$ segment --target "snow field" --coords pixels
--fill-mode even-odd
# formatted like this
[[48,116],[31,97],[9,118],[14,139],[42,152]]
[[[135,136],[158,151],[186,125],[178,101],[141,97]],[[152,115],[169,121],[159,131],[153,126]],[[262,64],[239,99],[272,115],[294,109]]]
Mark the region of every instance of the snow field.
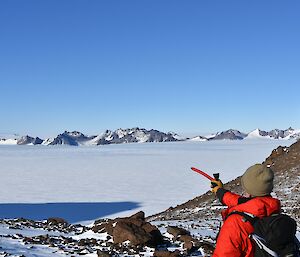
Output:
[[262,162],[271,152],[275,148],[280,145],[290,145],[295,141],[265,140],[227,141],[154,143],[110,145],[93,147],[41,146],[0,146],[0,173],[1,177],[0,198],[0,203],[30,203],[101,202],[136,202],[140,206],[132,210],[126,210],[109,215],[108,217],[125,216],[141,210],[145,211],[147,216],[164,210],[193,198],[209,190],[209,180],[190,170],[190,167],[194,166],[211,174],[219,171],[221,179],[226,182],[235,178],[240,175],[252,164]]

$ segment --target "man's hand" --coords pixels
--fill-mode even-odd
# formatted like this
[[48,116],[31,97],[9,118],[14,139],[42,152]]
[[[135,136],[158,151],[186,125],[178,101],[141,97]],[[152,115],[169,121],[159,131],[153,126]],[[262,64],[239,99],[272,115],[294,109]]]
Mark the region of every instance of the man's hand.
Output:
[[211,183],[211,193],[212,191],[215,195],[216,193],[217,192],[219,188],[223,188],[223,184],[221,180],[212,180]]

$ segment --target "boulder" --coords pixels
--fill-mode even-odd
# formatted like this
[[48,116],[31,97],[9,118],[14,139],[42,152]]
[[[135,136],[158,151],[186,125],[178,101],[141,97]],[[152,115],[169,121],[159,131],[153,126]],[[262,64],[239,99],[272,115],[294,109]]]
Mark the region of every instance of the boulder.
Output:
[[62,218],[56,217],[51,217],[47,219],[47,223],[49,224],[56,225],[68,225],[68,222]]
[[175,240],[179,237],[177,236],[186,235],[190,235],[190,232],[182,228],[181,228],[174,226],[168,226],[167,231],[169,234],[173,235]]
[[201,247],[207,255],[207,256],[211,256],[213,253],[215,249],[214,245],[212,243],[208,242],[202,242],[201,245]]
[[163,243],[163,238],[158,228],[145,220],[145,213],[141,211],[131,216],[124,218],[118,218],[113,220],[101,221],[96,221],[92,229],[95,233],[99,232],[101,233],[106,232],[113,237],[114,244],[120,244],[126,241],[130,241],[130,244],[134,246],[148,246],[155,247]]
[[110,256],[109,252],[97,250],[97,256],[100,257],[110,257],[111,255]]
[[145,213],[142,211],[137,212],[139,213],[133,214],[133,215],[128,218],[130,219],[134,219],[132,220],[136,219],[141,220],[145,220]]
[[146,245],[152,238],[150,234],[145,231],[142,227],[138,226],[131,222],[127,221],[118,221],[113,230],[113,240],[115,244],[118,244],[126,241],[129,240],[132,245]]

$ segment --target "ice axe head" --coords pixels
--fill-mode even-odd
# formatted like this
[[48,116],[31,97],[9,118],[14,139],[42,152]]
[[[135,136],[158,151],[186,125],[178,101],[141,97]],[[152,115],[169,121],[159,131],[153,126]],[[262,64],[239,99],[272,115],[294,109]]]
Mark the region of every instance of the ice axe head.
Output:
[[220,174],[218,173],[214,173],[213,176],[215,179],[215,180],[219,180]]
[[[219,176],[221,175],[218,173],[214,173],[213,176],[215,180],[216,181],[220,181]],[[212,181],[211,184],[211,188],[213,188],[219,185],[217,183]]]

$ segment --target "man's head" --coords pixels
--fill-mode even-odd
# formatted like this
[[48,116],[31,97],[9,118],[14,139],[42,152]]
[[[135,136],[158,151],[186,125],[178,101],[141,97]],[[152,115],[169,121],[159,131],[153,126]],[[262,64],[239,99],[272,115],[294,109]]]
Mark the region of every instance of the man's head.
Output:
[[246,192],[252,196],[263,196],[268,195],[272,192],[273,188],[273,184],[274,174],[272,170],[264,165],[260,164],[255,164],[247,169],[243,175],[241,179],[241,183],[243,188]]

